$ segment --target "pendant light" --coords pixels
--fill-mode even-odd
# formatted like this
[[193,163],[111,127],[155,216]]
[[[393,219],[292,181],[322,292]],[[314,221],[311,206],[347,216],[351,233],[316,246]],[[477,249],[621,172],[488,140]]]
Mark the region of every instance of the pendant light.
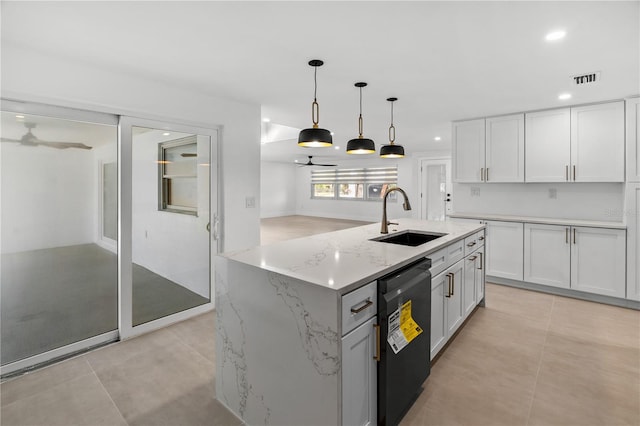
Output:
[[393,124],[393,104],[398,98],[392,97],[387,99],[391,104],[391,123],[389,129],[389,144],[382,146],[380,150],[380,157],[385,158],[399,158],[404,157],[404,150],[403,146],[399,145],[395,145],[395,127]]
[[375,145],[373,140],[363,137],[363,130],[362,107],[362,88],[367,86],[367,83],[363,82],[354,83],[356,88],[357,86],[360,90],[360,113],[358,121],[359,125],[359,134],[358,138],[352,139],[348,141],[346,150],[347,154],[370,154],[375,152]]
[[332,137],[330,131],[318,127],[319,117],[319,106],[316,99],[317,85],[317,68],[323,65],[324,61],[315,59],[308,62],[310,66],[314,67],[314,100],[312,104],[312,118],[313,124],[312,128],[303,129],[299,134],[298,145],[304,147],[327,147],[332,146]]

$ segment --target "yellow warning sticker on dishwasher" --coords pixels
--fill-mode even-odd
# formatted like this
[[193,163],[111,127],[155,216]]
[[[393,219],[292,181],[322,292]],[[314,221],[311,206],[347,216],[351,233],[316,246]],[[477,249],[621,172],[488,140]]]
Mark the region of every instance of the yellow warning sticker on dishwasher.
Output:
[[390,314],[388,318],[388,342],[395,354],[396,354],[405,347],[420,334],[423,332],[422,328],[414,321],[411,315],[411,299],[403,304],[401,308]]

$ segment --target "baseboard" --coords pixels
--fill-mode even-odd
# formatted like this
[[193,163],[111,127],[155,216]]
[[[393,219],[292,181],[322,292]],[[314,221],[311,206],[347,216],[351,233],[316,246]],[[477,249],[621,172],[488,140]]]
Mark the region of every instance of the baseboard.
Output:
[[617,306],[631,309],[640,310],[640,301],[629,300],[583,292],[570,289],[559,288],[527,282],[486,275],[486,282],[540,292],[589,301]]

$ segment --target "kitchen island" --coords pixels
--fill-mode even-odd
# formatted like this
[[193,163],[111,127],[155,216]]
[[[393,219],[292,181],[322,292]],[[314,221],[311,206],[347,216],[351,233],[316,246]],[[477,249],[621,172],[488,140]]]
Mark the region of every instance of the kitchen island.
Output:
[[[336,425],[343,423],[342,342],[347,326],[343,316],[343,296],[374,282],[379,278],[430,254],[447,255],[448,247],[455,247],[461,254],[453,260],[461,260],[467,249],[464,245],[465,239],[474,238],[469,247],[476,245],[475,236],[483,234],[484,225],[400,219],[398,225],[389,226],[390,234],[407,230],[446,234],[439,238],[416,247],[385,243],[370,240],[380,236],[380,223],[281,242],[217,256],[215,262],[216,314],[216,398],[247,424]],[[484,302],[484,293],[473,291],[473,306]],[[448,266],[434,259],[432,268]]]

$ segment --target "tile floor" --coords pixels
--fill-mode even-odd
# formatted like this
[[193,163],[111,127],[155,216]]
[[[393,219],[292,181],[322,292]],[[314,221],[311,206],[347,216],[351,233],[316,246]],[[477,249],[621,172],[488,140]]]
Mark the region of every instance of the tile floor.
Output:
[[[424,391],[402,421],[402,425],[640,425],[640,312],[631,310],[495,285],[487,284],[487,305],[475,312],[433,367]],[[1,384],[0,425],[5,426],[48,425],[165,425],[170,426],[209,425],[237,425],[242,423],[215,400],[214,316],[211,312],[141,337],[117,343],[8,381]],[[275,231],[274,239],[283,235]]]

